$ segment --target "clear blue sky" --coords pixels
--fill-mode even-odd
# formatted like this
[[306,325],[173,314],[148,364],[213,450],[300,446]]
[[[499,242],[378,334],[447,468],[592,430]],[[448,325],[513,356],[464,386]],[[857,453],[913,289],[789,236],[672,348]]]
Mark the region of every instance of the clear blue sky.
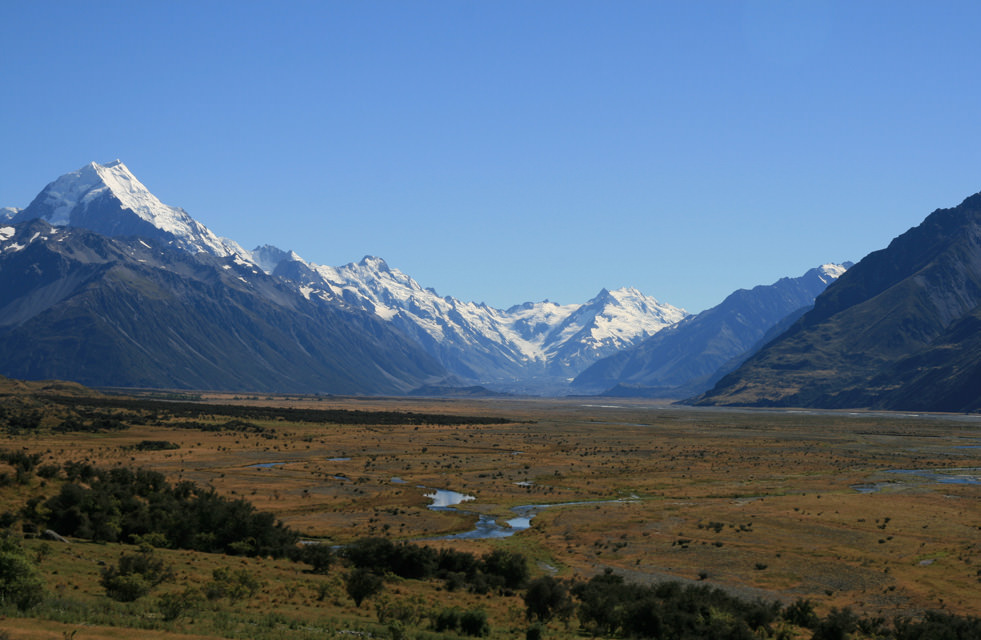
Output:
[[122,159],[157,196],[249,248],[264,242],[295,250],[309,261],[337,265],[376,254],[441,294],[503,307],[529,300],[583,302],[604,288],[629,286],[694,312],[714,305],[733,290],[776,281],[827,261],[859,260],[940,207],[952,206],[981,188],[981,2],[520,1],[260,2],[248,1],[32,2],[0,1],[0,206],[25,206],[47,182],[90,161]]

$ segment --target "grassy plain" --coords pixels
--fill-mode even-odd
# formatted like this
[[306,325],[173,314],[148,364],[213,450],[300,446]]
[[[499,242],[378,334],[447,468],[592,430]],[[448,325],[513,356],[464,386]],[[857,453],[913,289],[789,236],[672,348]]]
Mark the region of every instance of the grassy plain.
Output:
[[[981,616],[981,418],[851,412],[747,411],[685,408],[640,401],[584,399],[549,400],[262,397],[215,396],[205,402],[289,408],[376,410],[500,417],[514,422],[497,425],[344,425],[271,419],[252,422],[270,430],[264,433],[180,429],[173,423],[133,425],[126,429],[93,433],[45,433],[0,437],[0,448],[44,453],[42,464],[84,459],[98,466],[139,466],[163,472],[171,481],[191,480],[271,512],[306,536],[339,545],[367,535],[425,541],[479,554],[501,546],[522,551],[535,562],[534,572],[584,578],[610,567],[635,581],[684,580],[722,587],[742,596],[791,601],[801,597],[813,600],[820,612],[845,605],[865,615],[891,617],[930,609]],[[258,629],[306,624],[312,637],[321,637],[329,625],[374,625],[378,617],[367,604],[357,609],[344,594],[339,576],[309,576],[287,561],[232,559],[260,575],[267,585],[258,601],[236,604]],[[113,562],[123,545],[75,544],[56,548],[42,563],[49,587],[100,603],[109,624],[114,615],[97,584],[99,562]],[[421,609],[452,605],[487,608],[495,637],[519,637],[526,626],[520,598],[494,599],[427,586],[389,585],[384,598],[412,598]],[[515,505],[553,505],[538,512],[530,528],[511,537],[492,540],[429,540],[470,528],[479,513],[507,521]],[[205,582],[214,564],[230,560],[191,552],[162,550],[180,571],[180,585]],[[425,492],[438,487],[475,495],[456,512],[429,510]],[[182,630],[208,637],[251,637],[212,618],[204,626],[185,620],[167,638]],[[71,625],[37,621],[16,638],[61,637]],[[142,452],[131,447],[145,440],[167,440],[177,449]],[[14,505],[22,494],[11,487],[0,489],[4,504]],[[124,637],[90,626],[81,638]],[[942,471],[941,478],[899,473],[902,469]],[[228,418],[204,412],[196,422],[220,424]],[[25,629],[23,622],[7,619],[0,629]]]

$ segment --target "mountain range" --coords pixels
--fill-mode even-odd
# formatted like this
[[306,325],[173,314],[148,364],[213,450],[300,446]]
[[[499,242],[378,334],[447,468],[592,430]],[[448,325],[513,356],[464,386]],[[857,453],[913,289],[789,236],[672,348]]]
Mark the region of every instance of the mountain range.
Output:
[[704,389],[751,354],[765,335],[791,324],[846,267],[826,264],[799,277],[734,293],[716,307],[695,316],[631,288],[604,289],[586,303],[525,302],[503,310],[438,294],[375,256],[338,267],[315,264],[292,252],[267,244],[248,251],[232,240],[220,237],[179,208],[163,204],[119,161],[103,164],[91,163],[48,184],[26,208],[0,210],[0,272],[0,374],[31,379],[62,378],[93,385],[376,394],[457,388],[472,394],[483,385],[495,391],[558,395],[573,391],[680,397]]
[[738,290],[727,297],[718,305],[681,321],[633,347],[625,349],[590,366],[573,381],[572,388],[581,392],[601,393],[606,395],[684,398],[705,391],[759,347],[759,343],[770,331],[806,311],[821,292],[851,265],[847,263],[842,265],[828,264],[815,268],[796,278],[783,278],[770,285]]
[[338,267],[320,265],[269,244],[249,250],[212,232],[181,209],[161,203],[120,161],[101,165],[92,163],[49,183],[25,209],[0,208],[0,374],[27,379],[59,378],[97,386],[149,387],[360,394],[448,393],[517,392],[560,395],[569,392],[680,398],[699,392],[697,404],[958,411],[981,411],[981,193],[955,207],[935,210],[920,224],[854,265],[825,264],[798,277],[734,292],[718,305],[694,316],[631,288],[602,291],[585,303],[526,302],[503,310],[438,294],[375,256]]
[[[105,164],[91,163],[48,184],[25,209],[5,208],[0,214],[5,249],[0,255],[0,266],[11,283],[0,302],[0,339],[10,345],[0,358],[3,373],[14,376],[66,378],[101,385],[193,386],[198,388],[315,389],[337,392],[403,392],[416,385],[489,383],[511,391],[562,386],[594,361],[637,343],[687,316],[686,312],[632,289],[604,290],[587,303],[561,305],[547,301],[521,304],[504,310],[439,295],[374,256],[336,268],[308,262],[295,253],[267,245],[248,251],[232,240],[220,237],[179,208],[163,204],[119,160]],[[139,340],[116,313],[152,313],[146,297],[123,304],[127,296],[159,288],[165,279],[182,279],[169,290],[168,305],[139,327],[158,325],[166,317],[170,333],[196,340],[180,347],[144,335]],[[246,347],[240,354],[206,348],[206,334],[220,344],[244,306],[263,310],[265,325],[236,330],[233,343]],[[326,369],[293,383],[311,358],[346,364],[354,385],[337,385]],[[303,343],[306,357],[292,357],[289,346],[267,336],[305,335],[308,330],[338,344]],[[246,364],[249,351],[266,342],[290,364],[256,352],[258,371],[250,373]],[[416,359],[415,368],[380,354],[359,353],[355,346],[369,349],[383,345],[385,351]],[[105,349],[130,363],[110,366],[95,355]],[[184,360],[175,371],[166,371],[177,354],[196,354],[200,361]],[[307,327],[292,327],[290,317],[298,309],[297,318],[319,318]],[[220,375],[216,368],[222,354],[235,363]],[[24,227],[42,220],[50,229],[32,227],[25,243]],[[23,278],[33,263],[44,276]],[[361,372],[374,372],[377,380],[360,379]],[[58,321],[58,314],[69,314],[73,322]],[[133,283],[134,290],[122,290],[121,281]],[[145,356],[124,356],[133,347]],[[199,277],[213,288],[205,295]],[[73,250],[96,243],[100,249]],[[146,255],[148,245],[161,254]],[[223,305],[207,305],[208,296]],[[249,289],[249,303],[239,299]],[[120,331],[114,338],[106,325]]]

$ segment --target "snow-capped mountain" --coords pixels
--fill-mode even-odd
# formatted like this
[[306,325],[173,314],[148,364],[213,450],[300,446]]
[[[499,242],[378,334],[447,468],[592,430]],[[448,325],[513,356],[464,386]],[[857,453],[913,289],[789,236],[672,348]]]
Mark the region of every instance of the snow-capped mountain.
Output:
[[64,175],[46,186],[28,207],[11,217],[10,221],[14,223],[40,218],[54,226],[68,226],[85,228],[109,236],[138,236],[159,239],[192,253],[205,252],[221,257],[238,255],[248,259],[248,254],[235,242],[216,235],[181,209],[165,205],[144,186],[119,159],[103,165],[93,162],[76,171]]
[[585,304],[562,305],[547,301],[521,304],[504,310],[440,295],[374,256],[336,268],[308,262],[293,252],[266,245],[248,252],[232,240],[220,237],[179,208],[163,204],[118,160],[105,164],[91,163],[48,184],[25,210],[4,209],[11,225],[39,218],[56,227],[80,227],[108,237],[132,236],[150,239],[192,254],[202,253],[226,259],[244,274],[266,272],[315,303],[373,314],[416,342],[461,381],[496,384],[499,388],[534,391],[565,384],[593,362],[639,342],[686,317],[686,312],[632,289],[604,290]]
[[438,295],[380,258],[369,256],[356,263],[333,267],[303,262],[297,255],[262,246],[251,253],[265,256],[264,269],[297,282],[306,294],[338,299],[385,319],[420,343],[452,373],[472,381],[525,388],[527,379],[556,382],[570,378],[600,358],[637,343],[686,317],[686,312],[633,289],[605,290],[587,303],[562,305],[547,301],[517,305],[506,310]]
[[621,350],[585,369],[573,383],[573,387],[583,392],[614,392],[619,395],[643,395],[681,398],[703,391],[761,346],[760,341],[773,329],[791,316],[795,319],[813,304],[815,297],[845,272],[851,263],[821,265],[796,278],[782,278],[773,284],[735,291],[717,306],[690,317],[631,348]]

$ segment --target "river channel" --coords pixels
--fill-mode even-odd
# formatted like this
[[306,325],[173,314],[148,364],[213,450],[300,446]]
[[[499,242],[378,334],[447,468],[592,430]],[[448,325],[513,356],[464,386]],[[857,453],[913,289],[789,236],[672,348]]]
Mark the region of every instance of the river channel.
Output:
[[[591,501],[515,506],[510,509],[516,515],[500,524],[494,519],[483,514],[476,514],[478,519],[472,530],[426,539],[431,540],[483,539],[508,537],[530,528],[532,519],[543,510],[553,507],[587,505],[607,503],[629,502],[639,499],[635,496],[628,498],[598,501]],[[433,501],[428,507],[433,510],[453,510],[469,513],[473,513],[456,507],[464,502],[473,501],[477,497],[449,490],[437,489],[424,494]]]

